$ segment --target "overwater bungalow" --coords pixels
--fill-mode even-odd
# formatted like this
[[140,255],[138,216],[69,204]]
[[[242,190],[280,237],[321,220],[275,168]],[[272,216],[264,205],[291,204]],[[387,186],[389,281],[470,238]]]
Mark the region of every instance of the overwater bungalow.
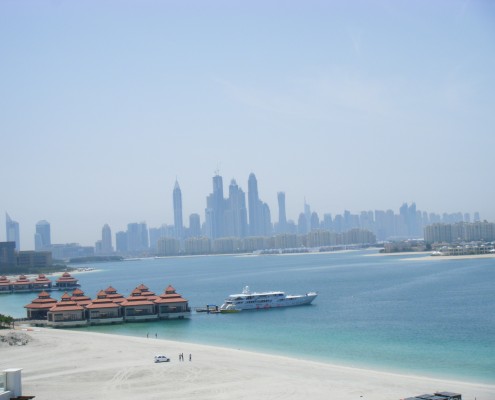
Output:
[[135,288],[141,292],[141,295],[145,297],[149,300],[153,301],[157,299],[158,297],[154,292],[150,291],[148,287],[143,284],[141,284]]
[[79,286],[78,281],[77,279],[71,276],[68,272],[64,272],[60,278],[56,280],[55,286],[60,290],[68,290],[73,289]]
[[124,321],[120,305],[108,298],[105,291],[101,290],[97,295],[96,299],[86,306],[87,314],[87,318],[88,324],[99,324],[120,323]]
[[186,299],[182,298],[180,294],[177,294],[175,288],[170,284],[161,295],[154,301],[157,306],[157,313],[159,318],[162,319],[177,318],[181,319],[188,316],[190,312],[188,305],[188,301]]
[[124,300],[125,302],[125,297],[121,294],[117,293],[117,290],[111,286],[109,286],[105,291],[107,298],[111,299],[114,302],[118,304],[121,304]]
[[62,295],[61,300],[54,305],[47,313],[47,321],[48,325],[56,327],[69,326],[79,326],[87,324],[84,307],[71,300],[71,296],[67,292]]
[[0,293],[11,293],[12,291],[12,282],[5,276],[0,276]]
[[77,304],[82,306],[85,307],[92,302],[90,297],[85,295],[83,291],[79,288],[76,288],[73,292],[71,298],[71,300],[76,302]]
[[[141,284],[133,290],[130,296],[125,298],[114,289],[111,285],[105,290],[98,292],[96,299],[92,300],[80,289],[76,288],[71,296],[67,292],[63,294],[59,302],[50,298],[47,292],[42,292],[31,304],[26,306],[28,319],[35,320],[37,324],[44,324],[38,321],[42,318],[41,312],[46,312],[45,316],[47,325],[56,327],[75,326],[144,321],[154,321],[160,319],[181,319],[189,317],[191,312],[187,300],[177,293],[172,285],[168,286],[161,295],[157,295],[149,290],[146,286]],[[40,305],[45,303],[45,309]]]
[[13,282],[12,283],[12,290],[14,293],[29,292],[32,290],[31,287],[31,281],[24,275],[20,275],[18,279]]
[[156,320],[158,316],[155,311],[155,303],[146,296],[142,294],[142,290],[137,288],[132,291],[130,296],[125,299],[120,305],[123,310],[123,314],[126,321],[139,321]]
[[31,289],[34,291],[48,291],[52,290],[52,281],[49,279],[43,274],[39,274],[31,283]]
[[45,291],[39,292],[38,298],[34,299],[29,305],[24,306],[27,310],[27,318],[34,320],[46,320],[47,318],[48,311],[57,303],[56,299],[51,298],[49,293]]

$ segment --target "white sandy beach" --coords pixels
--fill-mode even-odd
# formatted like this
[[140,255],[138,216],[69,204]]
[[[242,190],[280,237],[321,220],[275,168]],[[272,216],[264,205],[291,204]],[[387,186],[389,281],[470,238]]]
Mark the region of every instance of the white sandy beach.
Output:
[[[76,331],[32,328],[28,333],[33,340],[25,346],[10,346],[0,342],[0,369],[23,368],[23,395],[36,395],[36,400],[79,399],[128,399],[143,398],[148,400],[170,398],[177,400],[208,399],[339,399],[397,400],[415,395],[437,391],[461,392],[464,400],[495,400],[495,386],[400,375],[345,367],[297,359],[229,349],[149,338],[140,338]],[[172,358],[172,362],[155,364],[152,357],[156,354],[165,354]],[[179,362],[179,353],[184,353],[185,361]],[[192,353],[192,362],[187,360]]]
[[402,258],[401,261],[431,261],[454,260],[477,259],[495,259],[495,254],[484,254],[468,255],[446,256],[432,256],[430,251],[426,252],[408,252],[386,253],[382,253],[366,254],[365,257],[377,257],[400,256],[416,256],[421,255],[424,257],[416,257]]

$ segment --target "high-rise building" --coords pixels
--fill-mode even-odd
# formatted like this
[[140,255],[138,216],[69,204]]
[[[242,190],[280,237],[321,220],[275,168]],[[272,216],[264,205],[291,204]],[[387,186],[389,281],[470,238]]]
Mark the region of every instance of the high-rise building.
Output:
[[0,242],[0,269],[3,267],[12,267],[16,265],[15,243],[11,241],[7,241],[9,242]]
[[201,236],[201,232],[200,215],[195,213],[194,213],[190,215],[189,220],[189,225],[188,236],[191,237],[199,237]]
[[51,246],[51,235],[50,224],[46,220],[42,220],[36,224],[35,243],[35,251],[46,249]]
[[211,238],[215,239],[216,238],[223,237],[225,233],[224,215],[225,211],[225,200],[223,196],[223,178],[217,174],[212,178],[213,186],[213,192],[207,198],[207,206],[205,210],[205,214],[207,235]]
[[116,251],[119,253],[127,253],[128,249],[128,245],[127,232],[121,231],[116,233]]
[[16,251],[20,251],[20,240],[19,223],[11,219],[7,212],[6,215],[6,238],[8,242],[15,242],[15,249]]
[[278,227],[278,233],[286,233],[287,231],[286,207],[285,204],[285,192],[278,192],[277,195],[279,212]]
[[251,236],[261,236],[261,220],[260,216],[261,212],[260,207],[260,202],[258,194],[257,180],[254,173],[250,173],[248,180],[248,197],[249,219],[249,232]]
[[109,225],[105,224],[102,229],[101,249],[101,253],[105,254],[109,254],[113,253],[112,238],[111,229]]
[[253,172],[248,177],[248,197],[249,219],[249,234],[252,236],[266,236],[271,235],[272,231],[271,214],[268,204],[262,202],[259,197],[258,193],[257,180]]
[[229,197],[227,201],[227,207],[225,213],[225,227],[226,229],[225,236],[236,237],[245,237],[247,234],[247,214],[245,198],[245,192],[239,187],[234,179],[232,179],[229,188]]
[[145,222],[139,223],[129,223],[127,227],[127,250],[130,252],[138,252],[146,250],[149,248],[149,236],[147,226]]
[[173,193],[173,197],[174,219],[174,223],[175,237],[180,240],[182,240],[184,236],[183,233],[183,222],[182,203],[182,199],[181,190],[178,182],[176,179]]

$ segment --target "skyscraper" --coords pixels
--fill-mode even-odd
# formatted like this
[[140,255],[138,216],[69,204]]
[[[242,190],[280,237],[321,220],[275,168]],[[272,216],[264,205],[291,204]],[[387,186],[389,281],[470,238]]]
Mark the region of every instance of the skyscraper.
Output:
[[207,198],[207,206],[205,210],[206,227],[207,235],[211,238],[216,239],[224,236],[225,232],[224,216],[225,210],[225,200],[223,196],[223,179],[218,173],[212,178],[213,188],[213,192]]
[[226,231],[226,236],[239,237],[245,237],[247,234],[247,213],[245,199],[245,194],[241,188],[237,185],[236,181],[232,178],[229,188],[229,197],[227,203],[227,208],[225,213]]
[[50,223],[45,220],[41,220],[36,224],[35,243],[35,249],[36,251],[48,248],[51,246],[51,238]]
[[270,235],[272,231],[271,216],[270,210],[268,205],[260,200],[258,193],[257,180],[253,172],[248,177],[248,197],[249,219],[249,232],[251,236],[265,236]]
[[191,237],[199,237],[201,236],[201,232],[200,215],[195,213],[194,213],[190,215],[189,220],[189,231],[188,236]]
[[279,212],[278,227],[278,232],[281,233],[285,233],[287,230],[286,209],[285,204],[285,192],[279,192],[277,193],[278,203]]
[[102,254],[109,254],[113,253],[112,238],[111,230],[108,224],[105,224],[102,229],[101,250]]
[[258,194],[257,180],[254,173],[250,173],[248,180],[248,197],[249,219],[249,232],[251,236],[257,236],[261,235],[261,225],[260,216],[261,212],[260,207],[260,202]]
[[174,218],[174,223],[175,237],[180,240],[183,239],[183,224],[182,203],[182,199],[181,190],[178,183],[176,179],[173,192],[173,196]]
[[145,222],[139,223],[129,223],[127,226],[127,250],[130,252],[137,252],[147,250],[149,247],[149,236],[147,226]]
[[6,240],[9,242],[15,242],[15,249],[16,251],[20,251],[20,235],[19,226],[18,222],[15,221],[11,219],[7,212],[6,215]]

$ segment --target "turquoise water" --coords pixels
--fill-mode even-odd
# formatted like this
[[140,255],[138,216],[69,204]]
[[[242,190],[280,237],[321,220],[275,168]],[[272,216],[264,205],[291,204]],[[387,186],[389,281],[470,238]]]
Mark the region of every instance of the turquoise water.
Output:
[[[161,338],[273,353],[352,366],[495,384],[495,259],[408,261],[403,256],[369,257],[370,252],[359,252],[289,256],[222,256],[156,259],[97,264],[98,272],[76,274],[86,294],[92,297],[101,289],[111,285],[126,297],[137,284],[143,283],[158,294],[171,283],[194,307],[221,303],[228,294],[239,292],[247,284],[253,291],[280,290],[294,294],[315,290],[320,294],[312,305],[282,309],[244,312],[225,315],[193,314],[189,321],[164,321],[83,328],[87,330],[137,336],[156,335]],[[22,306],[33,300],[33,293],[0,296],[0,313],[21,316],[26,315]]]

